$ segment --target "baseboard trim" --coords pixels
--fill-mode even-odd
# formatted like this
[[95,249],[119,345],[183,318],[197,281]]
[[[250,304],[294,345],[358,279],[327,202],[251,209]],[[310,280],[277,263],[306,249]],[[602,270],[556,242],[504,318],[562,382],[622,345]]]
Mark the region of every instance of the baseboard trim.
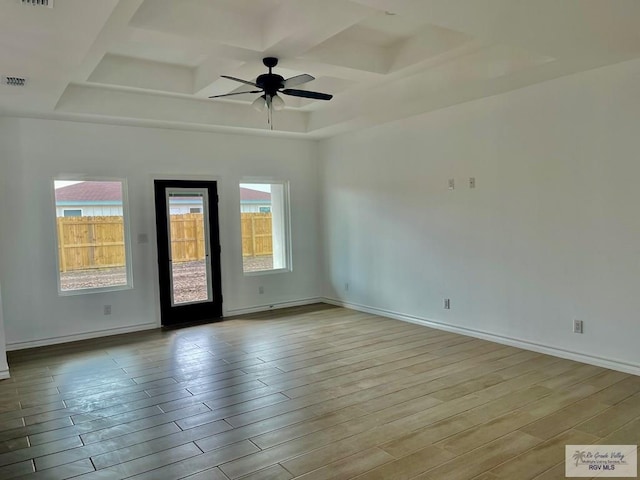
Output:
[[158,325],[154,322],[123,327],[100,330],[79,334],[54,337],[38,340],[19,342],[8,342],[6,346],[8,351],[13,351],[25,349],[52,345],[109,336],[158,328]]
[[499,335],[484,331],[455,326],[433,320],[405,314],[390,310],[347,302],[341,300],[324,297],[322,301],[329,304],[367,313],[378,315],[403,321],[463,335],[490,341],[497,343],[524,349],[584,363],[640,376],[640,365],[586,354],[528,341],[521,339]]
[[312,298],[303,299],[292,301],[271,303],[267,304],[235,309],[225,310],[223,319],[229,316],[234,316],[253,313],[257,313],[272,310],[308,305],[323,302],[323,299],[319,297],[314,297]]
[[[6,347],[7,351],[13,351],[52,345],[108,336],[160,328],[155,322],[147,323],[118,328],[98,330],[97,331],[80,334],[62,336],[30,341],[18,342],[7,342]],[[224,312],[224,317],[260,312],[291,307],[308,305],[323,302],[320,297],[309,298],[286,302],[279,302],[236,309],[231,309]]]

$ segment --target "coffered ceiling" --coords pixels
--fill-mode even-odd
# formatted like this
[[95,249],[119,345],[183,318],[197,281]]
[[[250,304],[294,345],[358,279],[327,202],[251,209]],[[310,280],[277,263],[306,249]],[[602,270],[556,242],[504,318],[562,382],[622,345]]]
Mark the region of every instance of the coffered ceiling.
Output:
[[[23,0],[0,0],[0,75],[27,78],[24,87],[0,85],[0,114],[167,126],[178,128],[218,129],[304,136],[318,138],[399,119],[577,72],[640,57],[640,0],[53,0],[53,8],[23,4]],[[267,69],[261,64],[263,56],[277,56],[281,61],[274,71],[285,78],[307,72],[317,79],[298,88],[334,94],[330,102],[285,96],[286,109],[274,114],[275,133],[269,132],[265,114],[250,107],[257,94],[210,100],[209,96],[244,90],[246,86],[220,77],[226,75],[253,80]]]

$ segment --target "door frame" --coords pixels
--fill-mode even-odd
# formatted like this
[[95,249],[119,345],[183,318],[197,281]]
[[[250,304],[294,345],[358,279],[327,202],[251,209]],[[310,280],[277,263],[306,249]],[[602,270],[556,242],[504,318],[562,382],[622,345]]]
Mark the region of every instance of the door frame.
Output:
[[[219,191],[220,179],[200,176],[186,177],[182,175],[153,175],[152,180],[154,219],[155,229],[154,244],[156,251],[157,266],[155,284],[158,324],[164,327],[179,326],[221,320],[223,315],[222,303],[223,299],[222,288],[219,202]],[[173,307],[171,299],[171,291],[162,291],[171,285],[170,274],[167,264],[170,256],[168,238],[163,242],[158,238],[162,234],[169,234],[166,211],[166,187],[181,188],[212,188],[216,194],[214,199],[210,194],[208,199],[209,215],[209,232],[212,293],[215,303],[196,303]],[[176,321],[177,309],[182,311],[181,315],[189,315],[191,310],[197,311],[202,310],[204,304],[212,306],[205,317],[185,322]],[[158,200],[165,207],[163,216],[158,216]],[[165,313],[173,311],[173,319],[171,314]]]

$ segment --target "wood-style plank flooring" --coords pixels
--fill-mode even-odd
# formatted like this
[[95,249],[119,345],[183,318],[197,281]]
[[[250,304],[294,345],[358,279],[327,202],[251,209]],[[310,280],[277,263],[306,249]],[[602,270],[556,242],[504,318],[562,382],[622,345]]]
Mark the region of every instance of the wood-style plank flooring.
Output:
[[565,444],[640,444],[640,377],[371,315],[322,305],[243,316],[213,324],[168,331],[150,331],[10,353],[11,379],[0,382],[0,479],[186,479],[193,480],[247,479],[311,479],[544,480],[564,478]]

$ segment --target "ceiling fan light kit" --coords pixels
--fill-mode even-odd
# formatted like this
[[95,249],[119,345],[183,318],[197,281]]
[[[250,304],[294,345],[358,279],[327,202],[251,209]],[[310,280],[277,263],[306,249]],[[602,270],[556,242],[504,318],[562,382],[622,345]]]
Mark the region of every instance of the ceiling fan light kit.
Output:
[[252,102],[252,105],[255,110],[259,112],[264,112],[266,108],[267,103],[266,100],[266,95],[261,95]]
[[285,103],[281,96],[275,95],[271,98],[271,104],[274,110],[277,111],[283,110],[285,107]]
[[329,94],[305,90],[293,89],[288,87],[297,86],[311,81],[315,79],[313,76],[306,74],[297,75],[288,79],[276,74],[272,73],[272,69],[277,65],[278,59],[274,57],[264,57],[263,64],[269,69],[268,73],[259,75],[255,82],[224,75],[221,77],[258,88],[258,90],[253,90],[242,92],[238,92],[208,97],[211,98],[218,98],[243,94],[262,93],[252,104],[255,109],[260,112],[267,110],[269,127],[273,130],[273,111],[279,111],[285,108],[285,102],[278,93],[286,95],[319,100],[330,100],[333,96]]

